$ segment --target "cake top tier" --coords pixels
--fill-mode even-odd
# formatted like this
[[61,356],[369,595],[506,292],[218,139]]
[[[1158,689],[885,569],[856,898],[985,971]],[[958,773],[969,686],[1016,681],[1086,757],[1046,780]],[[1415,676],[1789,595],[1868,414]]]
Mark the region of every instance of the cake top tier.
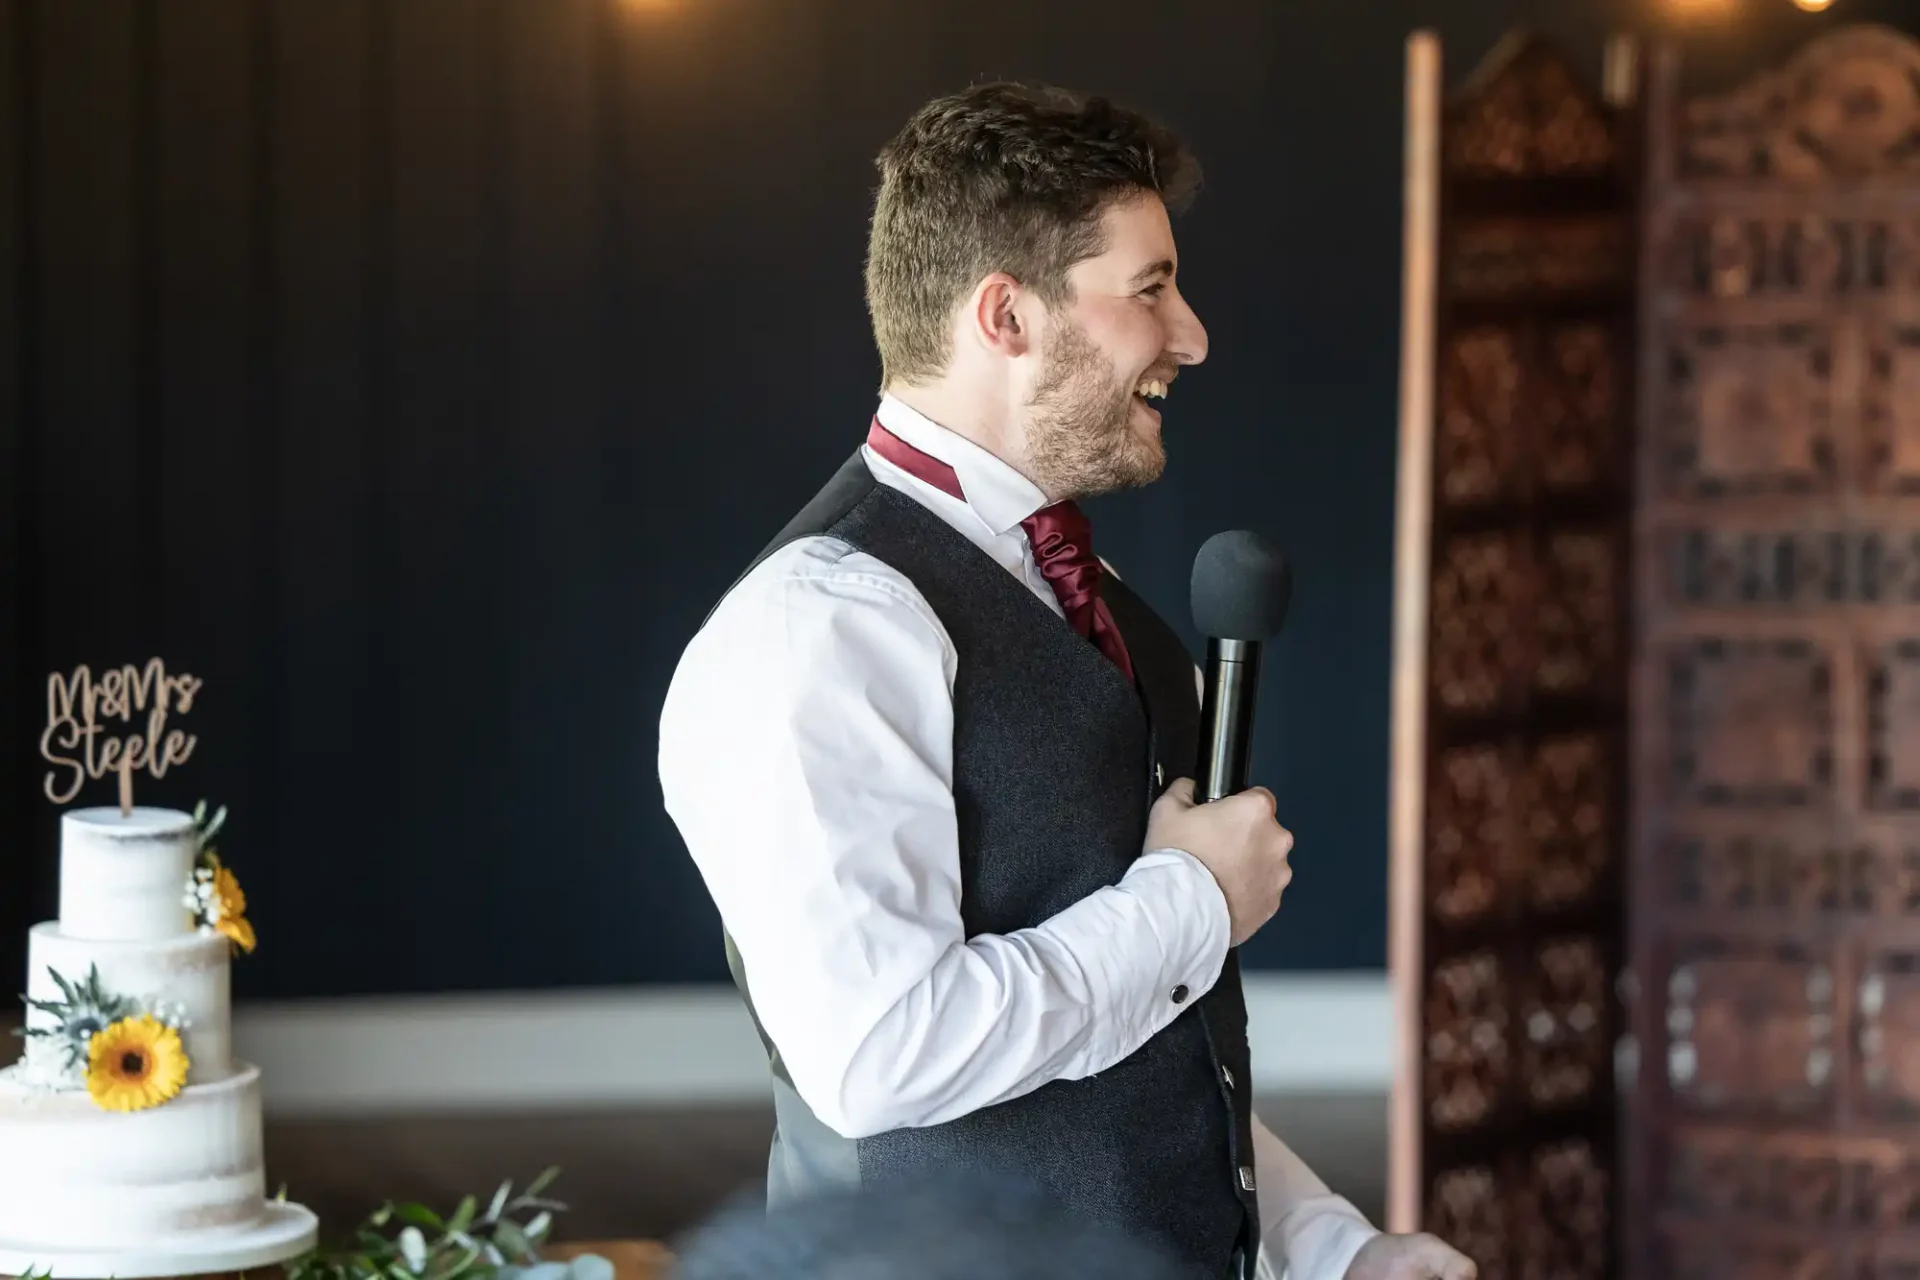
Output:
[[82,829],[99,838],[133,841],[191,833],[194,827],[194,820],[191,814],[176,809],[136,806],[126,813],[114,805],[67,810],[62,816],[62,828]]
[[171,809],[136,807],[126,814],[113,806],[72,810],[61,815],[60,930],[69,937],[115,941],[173,938],[196,927],[186,900],[202,838],[191,814]]

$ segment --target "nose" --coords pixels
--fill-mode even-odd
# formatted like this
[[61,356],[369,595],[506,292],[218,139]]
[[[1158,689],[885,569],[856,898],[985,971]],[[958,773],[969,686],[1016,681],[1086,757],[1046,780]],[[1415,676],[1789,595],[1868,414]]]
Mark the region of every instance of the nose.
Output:
[[1176,306],[1170,309],[1168,350],[1179,365],[1197,365],[1205,360],[1208,349],[1208,340],[1206,330],[1184,296],[1176,296]]

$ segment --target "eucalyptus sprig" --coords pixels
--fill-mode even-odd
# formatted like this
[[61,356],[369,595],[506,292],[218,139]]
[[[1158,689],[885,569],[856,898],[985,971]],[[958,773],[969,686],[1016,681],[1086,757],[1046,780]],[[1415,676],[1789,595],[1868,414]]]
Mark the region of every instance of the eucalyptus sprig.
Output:
[[216,812],[209,816],[205,799],[197,802],[192,815],[192,820],[200,850],[205,851],[215,841],[227,818],[227,808],[223,805]]
[[516,1195],[510,1180],[500,1185],[483,1213],[475,1196],[466,1196],[446,1218],[420,1204],[387,1202],[356,1229],[354,1247],[331,1252],[316,1251],[286,1264],[286,1280],[596,1280],[613,1280],[613,1267],[607,1260],[589,1254],[566,1263],[542,1261],[538,1253],[552,1229],[553,1215],[566,1209],[564,1204],[543,1196],[560,1172],[549,1167]]

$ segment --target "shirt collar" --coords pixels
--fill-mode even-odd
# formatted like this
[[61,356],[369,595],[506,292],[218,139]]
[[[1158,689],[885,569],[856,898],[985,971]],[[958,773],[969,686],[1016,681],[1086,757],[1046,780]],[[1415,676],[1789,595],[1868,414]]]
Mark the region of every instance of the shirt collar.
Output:
[[995,534],[1006,534],[1048,503],[1045,493],[1010,465],[967,438],[936,423],[888,393],[882,397],[876,412],[882,426],[909,444],[953,468],[969,506]]

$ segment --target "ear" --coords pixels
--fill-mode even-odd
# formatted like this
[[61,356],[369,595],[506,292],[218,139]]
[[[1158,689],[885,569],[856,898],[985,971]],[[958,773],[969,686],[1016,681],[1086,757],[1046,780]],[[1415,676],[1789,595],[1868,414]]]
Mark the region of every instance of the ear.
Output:
[[973,339],[985,349],[1002,356],[1015,357],[1026,354],[1034,342],[1033,326],[1026,315],[1028,294],[1018,280],[1004,272],[994,272],[983,278],[971,296],[965,318]]

